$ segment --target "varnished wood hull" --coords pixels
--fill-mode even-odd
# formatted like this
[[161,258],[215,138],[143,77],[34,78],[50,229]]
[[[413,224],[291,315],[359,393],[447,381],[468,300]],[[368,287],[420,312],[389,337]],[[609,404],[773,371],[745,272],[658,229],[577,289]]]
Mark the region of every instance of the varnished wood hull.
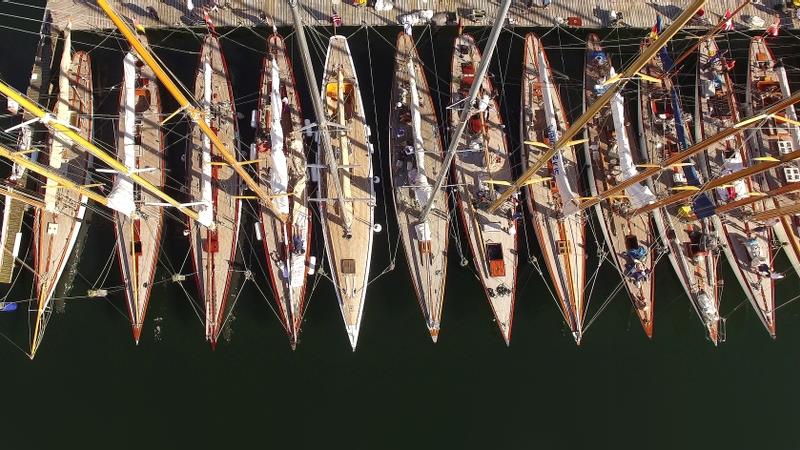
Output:
[[[206,338],[214,347],[223,328],[227,313],[227,304],[230,296],[232,276],[237,253],[237,245],[241,214],[240,201],[237,197],[240,193],[240,179],[231,166],[221,163],[222,159],[216,150],[211,148],[211,161],[221,164],[212,166],[210,180],[212,189],[215,232],[192,221],[189,222],[191,251],[200,302],[205,306],[205,320]],[[206,119],[210,126],[231,151],[236,151],[238,135],[234,99],[226,65],[218,39],[213,35],[207,35],[201,49],[199,70],[195,86],[195,98],[204,99],[204,61],[210,61],[212,73],[211,78],[212,95],[210,105],[201,100],[201,106],[208,109]],[[193,200],[202,200],[203,178],[203,135],[198,126],[193,126],[187,159],[190,193]]]
[[303,140],[301,106],[291,62],[282,37],[274,33],[267,40],[267,55],[263,61],[257,117],[256,154],[252,155],[257,161],[258,179],[265,189],[275,195],[284,195],[272,189],[268,176],[274,163],[270,150],[260,144],[270,142],[271,114],[270,94],[271,90],[271,62],[274,58],[278,68],[284,103],[282,111],[281,123],[288,175],[287,189],[289,213],[284,223],[275,210],[264,205],[260,206],[260,224],[262,245],[266,256],[267,268],[273,295],[276,300],[283,324],[289,336],[291,347],[295,348],[298,340],[304,311],[308,268],[311,255],[311,239],[312,231],[307,189],[306,154]]
[[[38,210],[34,224],[34,240],[36,248],[34,266],[36,273],[37,306],[31,344],[31,358],[35,355],[43,337],[44,329],[52,311],[51,301],[61,277],[72,254],[85,215],[87,198],[72,190],[56,187],[54,211]],[[58,118],[66,109],[73,113],[71,120],[84,138],[92,140],[93,102],[91,64],[89,55],[84,52],[76,52],[72,58],[68,75],[70,90],[67,103],[58,102],[53,110]],[[90,178],[89,167],[90,158],[86,152],[74,145],[67,139],[51,134],[50,151],[59,139],[63,148],[63,160],[58,171],[76,184],[88,184]]]
[[[716,345],[720,339],[719,328],[720,323],[719,310],[720,295],[718,287],[717,274],[718,255],[716,250],[717,234],[714,221],[705,219],[696,222],[682,220],[679,211],[683,204],[665,206],[654,219],[662,241],[669,248],[668,257],[686,294],[704,326],[711,341]],[[658,164],[671,154],[681,150],[674,127],[675,119],[673,111],[663,117],[654,111],[654,107],[672,110],[671,102],[670,91],[672,84],[666,77],[660,85],[643,82],[639,84],[639,113],[640,147],[646,149],[650,162]],[[670,195],[675,187],[674,176],[679,171],[683,172],[683,168],[664,170],[653,178],[654,193],[661,198]],[[642,73],[649,76],[660,78],[664,72],[661,60],[657,56],[643,68]],[[690,254],[692,241],[708,243],[705,254]],[[690,162],[699,167],[698,158],[692,158]],[[685,138],[688,140],[688,130]]]
[[[651,214],[629,217],[623,213],[635,210],[629,197],[625,196],[621,198],[612,198],[595,206],[595,211],[608,248],[609,256],[614,262],[645,333],[648,337],[652,338],[654,323],[655,285],[653,277],[657,253],[657,232],[651,223]],[[587,166],[591,196],[597,196],[622,181],[624,176],[615,161],[619,162],[619,146],[616,138],[611,137],[615,130],[610,107],[606,107],[587,124],[585,151],[585,160],[591,163]],[[595,88],[611,77],[611,56],[604,52],[597,36],[591,33],[587,40],[587,51],[584,80],[584,110],[599,96]],[[647,254],[639,260],[647,276],[638,280],[632,276],[635,268],[632,258],[628,257],[628,239],[634,239],[647,250]],[[646,161],[635,144],[635,133],[628,127],[628,140],[634,163],[640,164]],[[630,123],[625,115],[625,122]]]
[[[131,218],[115,211],[114,216],[117,241],[117,256],[125,287],[125,294],[134,339],[138,344],[144,322],[159,258],[164,213],[162,207],[147,204],[158,203],[160,199],[146,191],[136,188],[134,196],[137,209]],[[160,187],[164,185],[165,172],[164,153],[164,137],[160,126],[161,105],[157,79],[152,71],[145,65],[141,65],[136,74],[139,79],[136,83],[138,93],[134,110],[126,109],[126,84],[123,80],[120,97],[120,114],[118,130],[117,152],[120,159],[124,161],[124,153],[125,115],[134,114],[141,123],[135,133],[139,135],[136,162],[136,169],[148,169],[138,174],[155,186]]]
[[[563,316],[578,344],[582,339],[586,303],[584,290],[586,273],[585,232],[585,220],[581,212],[564,216],[562,197],[556,186],[552,165],[548,162],[535,175],[544,181],[535,181],[528,185],[527,201],[537,239]],[[553,104],[557,130],[551,130],[552,133],[562,133],[569,127],[557,86],[551,81],[549,86],[544,85],[539,71],[548,71],[549,80],[553,80],[549,63],[539,40],[534,34],[527,34],[525,41],[523,64],[521,123],[522,141],[533,141],[552,144],[548,130],[544,101],[544,89],[549,89]],[[575,149],[571,146],[561,150],[567,177],[574,189],[580,189],[579,166]],[[540,159],[546,149],[531,145],[524,145],[523,164],[527,167]],[[544,67],[540,64],[539,57],[544,60]]]
[[397,38],[394,78],[390,111],[390,169],[394,203],[404,250],[415,292],[430,334],[435,343],[438,338],[442,316],[447,266],[447,253],[449,238],[449,212],[446,189],[427,194],[435,196],[434,206],[426,220],[429,236],[420,238],[419,216],[425,206],[418,198],[413,186],[421,186],[421,180],[413,179],[412,174],[418,174],[419,166],[415,154],[409,154],[405,151],[410,140],[412,148],[415,142],[413,125],[409,123],[411,103],[409,58],[414,62],[415,81],[419,95],[421,124],[420,135],[423,139],[424,157],[423,168],[426,184],[431,186],[442,169],[443,151],[436,114],[427,80],[412,37],[402,31]]
[[[487,212],[483,203],[495,198],[504,187],[486,181],[510,182],[513,177],[505,131],[497,100],[492,98],[481,120],[478,113],[472,117],[481,123],[472,123],[464,133],[452,170],[454,183],[458,186],[457,205],[467,240],[479,278],[482,283],[502,336],[507,345],[510,343],[516,294],[517,254],[517,211],[519,206],[516,196],[493,213]],[[469,88],[462,83],[462,78],[468,78],[464,72],[466,66],[477,67],[481,56],[472,36],[464,34],[456,37],[452,62],[451,105],[463,100]],[[479,99],[484,95],[492,97],[495,92],[491,81],[487,76],[483,81]],[[456,126],[462,105],[450,109],[450,125]],[[480,146],[479,151],[466,150],[473,141]]]

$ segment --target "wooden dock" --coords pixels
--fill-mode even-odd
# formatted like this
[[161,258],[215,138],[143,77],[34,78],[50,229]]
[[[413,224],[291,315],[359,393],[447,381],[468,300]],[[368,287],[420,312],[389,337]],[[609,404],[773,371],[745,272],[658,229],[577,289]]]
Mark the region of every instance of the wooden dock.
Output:
[[[515,0],[509,13],[509,23],[516,26],[535,27],[551,27],[557,25],[591,28],[606,28],[614,26],[611,11],[618,11],[619,26],[638,28],[650,28],[659,14],[670,20],[678,16],[691,0],[555,0],[547,7],[541,7],[542,0]],[[235,27],[239,26],[250,27],[273,23],[277,26],[292,26],[292,18],[287,0],[194,0],[191,12],[185,0],[109,0],[110,4],[121,14],[147,27],[164,28],[178,28],[202,24],[203,10],[208,7],[210,17],[216,26]],[[311,26],[331,25],[331,14],[335,11],[341,16],[344,26],[385,26],[398,25],[398,17],[423,9],[433,10],[439,18],[460,16],[465,25],[490,26],[500,2],[484,0],[396,0],[391,11],[378,11],[370,6],[355,6],[349,1],[315,0],[299,0],[304,22]],[[53,14],[54,22],[58,27],[71,20],[73,30],[109,29],[114,28],[94,0],[50,0],[47,5]],[[759,17],[766,23],[761,28],[771,25],[776,14],[780,14],[783,26],[800,27],[793,10],[778,12],[775,6],[784,4],[786,0],[755,0],[735,17],[736,28],[749,28],[750,17]],[[716,24],[728,8],[733,10],[739,2],[732,0],[707,0],[704,17],[712,24]],[[483,18],[474,21],[467,18],[473,9],[485,11]],[[702,23],[696,22],[688,27],[704,27]],[[220,5],[216,9],[210,8],[213,3]]]

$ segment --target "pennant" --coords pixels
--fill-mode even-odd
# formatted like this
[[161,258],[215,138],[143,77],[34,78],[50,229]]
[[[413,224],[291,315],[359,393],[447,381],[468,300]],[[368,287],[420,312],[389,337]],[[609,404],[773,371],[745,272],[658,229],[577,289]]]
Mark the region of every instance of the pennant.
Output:
[[767,35],[774,37],[776,37],[779,35],[780,23],[780,17],[776,16],[772,24],[768,27],[767,31]]
[[724,16],[725,22],[723,26],[723,31],[731,31],[735,28],[734,27],[731,10],[727,9]]

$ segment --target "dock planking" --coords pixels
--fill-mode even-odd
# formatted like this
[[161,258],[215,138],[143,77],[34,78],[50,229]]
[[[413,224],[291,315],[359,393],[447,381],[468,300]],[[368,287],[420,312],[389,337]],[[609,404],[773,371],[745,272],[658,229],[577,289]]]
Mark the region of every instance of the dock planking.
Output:
[[[269,24],[280,26],[292,26],[291,12],[287,0],[217,0],[218,8],[210,11],[213,0],[194,0],[193,12],[188,9],[186,0],[108,0],[116,11],[148,28],[178,28],[202,25],[202,10],[209,6],[209,15],[215,26],[232,27],[251,27]],[[620,25],[635,28],[650,28],[659,14],[670,20],[678,16],[691,0],[598,0],[589,2],[585,0],[555,0],[547,7],[541,7],[541,0],[515,0],[508,15],[510,24],[527,27],[553,27],[562,21],[566,27],[569,17],[579,18],[581,28],[607,28],[612,26],[611,10],[621,13]],[[391,11],[378,11],[368,6],[355,6],[344,0],[335,4],[330,0],[301,0],[302,21],[309,26],[327,26],[331,24],[331,14],[336,11],[346,26],[387,26],[398,25],[398,17],[422,9],[430,9],[437,13],[457,13],[465,25],[490,26],[499,6],[499,1],[479,0],[396,0]],[[107,30],[115,27],[93,0],[48,0],[48,8],[52,11],[54,23],[60,28],[69,21],[73,30]],[[759,16],[768,27],[779,13],[783,26],[799,26],[800,22],[793,18],[791,11],[778,12],[775,6],[785,4],[784,0],[755,0],[741,11],[734,20],[737,28],[748,28],[749,18]],[[731,0],[708,0],[704,9],[707,23],[716,24],[728,9],[734,9],[739,2]],[[474,21],[467,18],[471,9],[482,10],[486,13],[481,19]],[[709,25],[694,23],[687,28],[702,28]]]

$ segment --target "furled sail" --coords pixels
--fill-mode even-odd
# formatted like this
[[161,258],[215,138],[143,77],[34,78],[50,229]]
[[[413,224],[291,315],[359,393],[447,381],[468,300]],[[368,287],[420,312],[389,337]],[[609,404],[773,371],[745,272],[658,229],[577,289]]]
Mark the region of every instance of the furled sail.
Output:
[[[612,99],[610,105],[617,142],[617,149],[619,157],[619,163],[622,174],[622,181],[626,180],[639,174],[638,173],[631,152],[631,146],[625,122],[624,100],[621,94],[617,93]],[[655,196],[647,186],[640,183],[636,183],[625,189],[627,195],[633,208],[638,208],[647,204],[652,203],[656,200]],[[613,66],[610,70],[609,77],[613,77],[615,73]]]
[[417,201],[420,205],[425,205],[429,200],[431,192],[431,188],[428,182],[425,167],[424,140],[422,136],[422,128],[419,104],[419,93],[417,89],[416,78],[416,69],[412,58],[409,58],[408,64],[409,80],[409,87],[411,99],[410,109],[412,114],[412,124],[414,148],[413,148],[416,165],[416,172],[415,176],[410,177],[414,187],[415,196]]
[[[130,51],[123,60],[124,76],[124,117],[123,154],[125,166],[130,169],[136,169],[136,142],[135,138],[136,128],[136,56]],[[128,176],[121,174],[116,175],[113,188],[108,197],[108,207],[128,216],[135,210],[134,197],[134,186],[132,181]]]
[[[544,87],[542,90],[546,120],[548,138],[553,146],[556,143],[559,137],[558,127],[552,95],[554,86],[549,79],[549,74],[547,62],[543,51],[537,55],[540,77]],[[562,212],[565,217],[577,212],[578,196],[572,189],[566,173],[561,150],[558,150],[552,159],[553,167],[553,173],[562,203]]]
[[280,91],[280,76],[278,66],[274,57],[271,61],[271,90],[270,94],[271,116],[270,133],[272,162],[270,184],[272,192],[274,196],[273,201],[275,205],[282,214],[289,214],[289,199],[287,195],[288,177],[288,169],[286,156],[283,150],[284,146],[284,136],[281,121],[282,117],[283,103],[282,97]]
[[[201,199],[202,205],[199,209],[198,214],[200,223],[212,223],[214,219],[213,190],[212,185],[211,146],[210,140],[208,136],[204,134],[202,141],[202,161],[201,168],[202,172],[201,181]],[[210,125],[212,90],[212,69],[210,60],[204,60],[203,64],[204,76],[204,97],[203,101],[204,113],[204,120]]]

